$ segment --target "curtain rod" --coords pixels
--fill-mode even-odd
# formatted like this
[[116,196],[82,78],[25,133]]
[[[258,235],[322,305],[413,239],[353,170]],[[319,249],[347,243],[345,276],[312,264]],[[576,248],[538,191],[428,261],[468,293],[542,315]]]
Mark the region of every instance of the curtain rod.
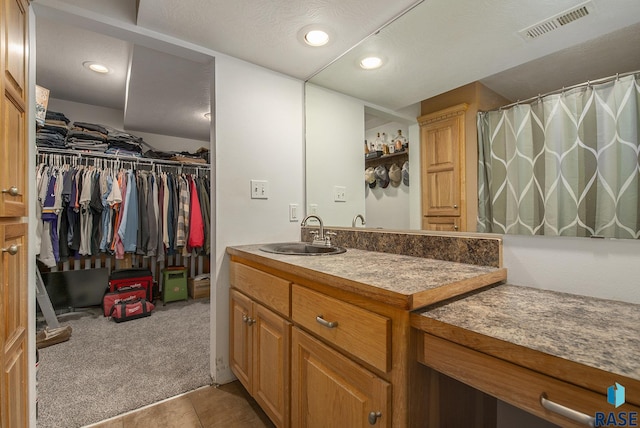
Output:
[[510,104],[486,111],[486,112],[503,110],[521,104],[530,104],[547,96],[565,92],[571,90],[582,87],[587,87],[596,84],[606,83],[612,81],[617,80],[622,77],[640,73],[640,69],[632,72],[620,73],[607,77],[585,82],[567,87],[565,87],[542,94],[523,100],[519,100]]
[[176,166],[190,168],[210,169],[210,164],[194,163],[157,159],[118,155],[96,152],[84,152],[68,149],[58,149],[42,147],[37,147],[36,154],[54,154],[66,156],[74,156],[80,158],[84,157],[89,158],[100,158],[133,163],[159,164],[171,166]]

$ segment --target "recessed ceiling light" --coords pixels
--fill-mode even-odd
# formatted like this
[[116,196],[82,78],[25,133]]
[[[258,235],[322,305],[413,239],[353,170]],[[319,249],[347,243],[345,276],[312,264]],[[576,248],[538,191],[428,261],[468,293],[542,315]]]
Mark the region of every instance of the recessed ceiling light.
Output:
[[321,24],[311,24],[303,27],[298,31],[297,36],[298,40],[308,46],[317,47],[325,46],[333,42],[335,34],[327,25]]
[[325,31],[316,29],[317,30],[312,30],[307,32],[304,37],[305,43],[311,46],[317,47],[322,46],[328,43],[329,39],[329,35]]
[[382,64],[382,59],[378,57],[372,56],[371,57],[367,57],[361,60],[360,65],[361,68],[368,70],[379,68]]
[[108,67],[102,64],[91,61],[85,61],[87,62],[83,62],[83,66],[84,66],[90,70],[96,72],[96,73],[105,74],[109,73],[110,71]]

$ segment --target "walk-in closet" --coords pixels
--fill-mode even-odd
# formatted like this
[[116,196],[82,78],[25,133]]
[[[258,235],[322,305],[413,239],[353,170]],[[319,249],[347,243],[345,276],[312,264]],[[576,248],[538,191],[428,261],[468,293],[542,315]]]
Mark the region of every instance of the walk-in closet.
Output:
[[[37,307],[36,318],[38,427],[83,427],[210,384],[210,320],[211,258],[214,233],[211,208],[215,196],[211,134],[213,58],[157,39],[152,35],[110,26],[105,18],[99,25],[93,18],[53,12],[43,5],[35,8],[34,77],[38,98],[36,133],[32,151],[34,170],[29,173],[36,196],[29,208],[35,225]],[[115,322],[118,310],[105,310],[105,294],[114,291],[117,275],[150,279],[143,293],[144,316],[124,322]],[[96,65],[107,68],[94,72]],[[135,14],[133,8],[122,12]]]

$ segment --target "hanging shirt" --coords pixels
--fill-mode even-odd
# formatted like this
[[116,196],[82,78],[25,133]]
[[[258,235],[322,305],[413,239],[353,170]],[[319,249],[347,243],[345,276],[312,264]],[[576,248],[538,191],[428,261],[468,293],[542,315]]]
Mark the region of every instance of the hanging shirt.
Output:
[[118,232],[121,238],[125,252],[135,252],[136,250],[138,215],[138,197],[135,177],[133,171],[129,170],[127,173],[127,181],[126,210],[124,214],[121,226]]
[[147,187],[148,189],[147,179],[148,175],[146,171],[136,171],[136,177],[138,201],[138,224],[136,238],[137,242],[136,249],[136,253],[140,255],[146,255],[149,238],[149,228],[147,206]]
[[190,209],[189,234],[188,241],[188,247],[194,249],[203,247],[204,243],[204,230],[203,221],[198,193],[194,180],[190,180],[190,198],[191,202]]
[[189,224],[189,211],[190,199],[188,183],[184,177],[180,175],[179,180],[179,195],[178,216],[178,220],[176,238],[176,247],[185,247],[187,243]]
[[80,238],[79,255],[91,255],[91,236],[93,221],[89,205],[91,200],[91,196],[93,189],[93,170],[85,170],[83,175],[81,195],[79,199],[80,209]]
[[147,177],[148,185],[147,203],[148,225],[149,238],[148,242],[146,256],[156,256],[158,248],[158,197],[156,177],[152,171]]
[[110,224],[113,218],[109,203],[108,198],[112,192],[113,184],[113,176],[108,172],[102,174],[105,184],[104,189],[100,188],[102,192],[101,197],[101,201],[103,208],[101,217],[102,237],[100,242],[99,249],[102,252],[106,252],[110,241]]

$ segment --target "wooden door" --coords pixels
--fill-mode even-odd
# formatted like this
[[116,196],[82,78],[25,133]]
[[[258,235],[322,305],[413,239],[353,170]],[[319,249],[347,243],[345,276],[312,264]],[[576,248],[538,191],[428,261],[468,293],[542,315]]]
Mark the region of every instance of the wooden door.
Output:
[[248,391],[251,393],[252,363],[252,334],[253,330],[251,326],[253,320],[252,315],[252,303],[250,299],[242,294],[234,290],[230,290],[231,301],[230,316],[230,365],[233,372]]
[[22,217],[27,215],[27,167],[26,156],[27,152],[26,137],[26,81],[27,59],[27,3],[20,0],[0,0],[2,5],[2,13],[0,13],[1,41],[1,57],[2,71],[1,86],[3,95],[0,110],[1,118],[0,135],[0,217]]
[[[442,231],[466,231],[465,164],[465,148],[466,144],[465,129],[465,115],[468,107],[465,103],[422,116],[418,118],[421,129],[421,169],[423,229]],[[435,218],[444,217],[440,220]]]
[[0,380],[0,427],[5,428],[20,428],[29,426],[29,385],[28,330],[27,221],[27,205],[28,185],[27,160],[28,146],[26,142],[28,105],[27,99],[28,23],[28,2],[24,0],[0,0],[0,91],[3,95],[0,99],[0,332],[0,365],[3,371]]
[[442,231],[458,231],[459,229],[460,217],[433,217],[423,216],[422,228],[423,230]]
[[3,428],[28,427],[28,361],[27,286],[26,264],[27,250],[27,223],[0,223],[0,311],[3,315],[2,327],[0,337],[0,345],[3,371],[0,386],[1,403],[0,412]]
[[289,427],[290,413],[290,340],[291,323],[259,304],[254,303],[254,316],[255,322],[251,327],[253,331],[253,386],[252,395],[265,412],[278,427]]
[[291,417],[292,426],[301,428],[312,427],[363,427],[377,426],[390,428],[392,419],[390,401],[391,388],[390,384],[297,328],[292,328],[292,365],[291,386],[292,390]]
[[424,161],[422,165],[426,166],[423,185],[425,198],[423,200],[423,214],[429,216],[460,216],[460,180],[458,163],[460,156],[460,149],[459,145],[460,137],[460,115],[427,125],[422,129],[423,137]]

